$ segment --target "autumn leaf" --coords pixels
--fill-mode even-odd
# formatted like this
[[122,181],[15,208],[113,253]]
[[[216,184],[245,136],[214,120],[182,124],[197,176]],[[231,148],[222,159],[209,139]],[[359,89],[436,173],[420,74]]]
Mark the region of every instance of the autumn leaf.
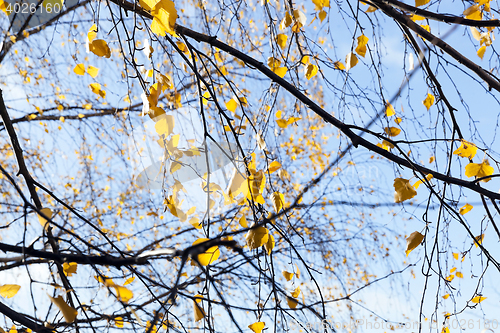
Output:
[[96,55],[100,57],[110,58],[111,54],[111,51],[106,41],[105,41],[101,39],[94,39],[89,45],[89,50]]
[[173,133],[173,129],[175,125],[175,120],[173,116],[171,115],[162,115],[155,125],[155,129],[157,133],[157,134],[162,135],[168,136]]
[[433,95],[428,93],[426,97],[423,102],[422,102],[427,109],[428,111],[433,104],[434,104],[435,98]]
[[70,263],[65,262],[64,264],[63,262],[63,270],[66,276],[71,276],[77,272],[77,263],[73,262],[68,262]]
[[278,170],[282,167],[280,163],[278,161],[274,161],[270,163],[268,170],[269,173],[273,173]]
[[85,65],[82,63],[78,64],[77,64],[73,70],[75,74],[80,75],[84,75],[85,73]]
[[287,295],[287,302],[288,306],[292,309],[295,309],[298,304],[298,302],[295,298],[289,297]]
[[358,44],[355,50],[355,52],[359,55],[363,57],[365,57],[366,51],[367,51],[367,47],[366,46],[369,40],[367,36],[362,35],[357,38],[357,40]]
[[58,307],[66,321],[66,322],[70,323],[74,322],[76,318],[78,313],[76,309],[67,304],[64,300],[62,296],[59,295],[57,298],[54,298],[49,295],[48,296],[53,304],[54,303],[57,307]]
[[86,70],[89,75],[93,78],[95,78],[98,74],[99,70],[100,69],[89,65]]
[[[412,186],[416,189],[418,189],[418,188],[423,182],[423,180],[419,180]],[[426,181],[428,181],[433,178],[433,175],[431,174],[427,174],[425,178],[428,180]]]
[[250,250],[252,250],[260,247],[266,243],[267,243],[269,236],[269,230],[266,228],[262,226],[249,230],[247,234],[246,233],[246,238],[247,244]]
[[486,50],[486,46],[484,45],[482,46],[478,49],[477,54],[482,60],[483,58]]
[[287,71],[287,67],[283,67],[285,66],[281,67],[277,67],[273,69],[273,72],[278,76],[282,78],[286,75]]
[[463,15],[464,15],[466,19],[475,20],[482,20],[482,13],[478,4],[474,5],[473,5],[465,10],[464,9]]
[[98,83],[92,83],[88,86],[90,87],[92,92],[98,95],[103,98],[105,98],[106,94],[107,93],[103,90],[101,90],[101,85]]
[[415,230],[407,239],[407,247],[405,252],[406,254],[407,257],[411,251],[412,251],[421,244],[425,236]]
[[284,195],[278,192],[274,192],[271,196],[271,200],[274,208],[277,214],[283,208],[284,202]]
[[385,126],[384,131],[388,136],[393,137],[394,137],[400,134],[401,130],[399,128],[395,127],[386,127]]
[[468,204],[466,204],[461,208],[460,209],[459,213],[462,215],[464,215],[470,211],[472,210],[473,206],[467,203]]
[[422,6],[430,2],[430,0],[415,0],[415,6],[418,7]]
[[386,105],[386,110],[385,112],[388,117],[392,116],[396,114],[394,108],[391,104],[387,102]]
[[299,286],[297,286],[297,288],[291,293],[292,297],[297,298],[299,296],[301,291]]
[[464,140],[461,140],[461,144],[459,148],[454,151],[453,154],[455,154],[461,157],[472,159],[475,155],[477,151],[477,147],[474,144]]
[[472,297],[471,302],[476,304],[480,303],[486,299],[487,299],[487,297],[481,296],[477,296],[473,298]]
[[[220,255],[219,247],[217,246],[213,246],[201,254],[197,255],[197,258],[199,262],[202,266],[206,266],[211,264],[217,260]],[[210,239],[206,238],[199,238],[192,244],[193,246],[207,241]]]
[[394,193],[395,202],[398,203],[408,200],[414,197],[417,193],[413,186],[412,187],[408,180],[401,178],[396,178],[393,185],[395,189],[395,195]]
[[283,50],[285,49],[288,37],[286,34],[278,34],[276,38],[276,41],[279,47]]
[[151,31],[158,35],[165,36],[166,33],[168,33],[175,36],[175,25],[177,17],[177,13],[174,2],[170,0],[160,0],[154,7],[151,12],[153,17],[153,21],[151,24]]
[[261,333],[265,326],[265,322],[257,322],[247,326],[255,333]]
[[485,235],[483,234],[480,235],[475,237],[475,239],[474,243],[477,249],[478,246],[479,247],[480,244],[482,244]]
[[[483,161],[484,162],[478,164],[474,163],[469,163],[465,168],[465,175],[468,177],[474,177],[481,178],[489,176],[493,174],[494,172],[494,168],[490,166],[488,161],[487,159]],[[481,180],[483,182],[487,182],[491,180],[491,178],[486,178]]]
[[90,44],[96,37],[97,35],[97,28],[96,24],[93,24],[89,30],[87,34],[88,40]]
[[321,22],[323,22],[327,15],[327,12],[323,10],[321,10],[318,14],[318,16]]
[[350,52],[346,57],[346,61],[345,59],[346,65],[346,69],[347,71],[354,67],[358,63],[358,59],[356,55],[354,53]]
[[205,317],[205,312],[199,303],[201,303],[202,299],[202,296],[200,295],[196,295],[194,300],[193,303],[195,322],[199,321]]
[[318,10],[323,10],[324,7],[330,7],[330,0],[312,0],[315,6],[315,10],[320,11]]
[[6,284],[4,285],[0,285],[0,296],[7,298],[10,298],[16,295],[19,290],[21,286],[14,284]]
[[[51,209],[49,208],[42,208],[40,211],[41,213],[47,217],[47,218],[52,219],[53,213]],[[37,214],[38,216],[39,221],[42,226],[43,227],[45,228],[48,222],[46,218],[39,214]]]
[[228,102],[227,101],[225,105],[228,110],[234,113],[235,112],[238,105],[238,103],[232,98]]
[[268,255],[270,255],[275,246],[275,240],[272,234],[269,234],[269,236],[268,240],[264,245],[265,250],[266,250]]
[[293,278],[294,275],[295,274],[290,272],[284,271],[282,273],[286,280],[289,281]]
[[341,70],[345,70],[346,69],[343,63],[339,61],[336,61],[334,64],[335,69]]
[[305,75],[308,80],[309,80],[313,77],[317,75],[318,71],[318,66],[313,64],[309,64],[306,69],[306,75]]

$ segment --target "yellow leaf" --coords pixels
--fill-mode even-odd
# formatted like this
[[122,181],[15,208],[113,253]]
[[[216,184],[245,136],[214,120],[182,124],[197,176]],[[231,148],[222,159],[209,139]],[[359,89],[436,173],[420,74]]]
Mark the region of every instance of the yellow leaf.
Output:
[[480,9],[480,6],[476,4],[477,5],[473,5],[465,10],[464,9],[463,15],[465,15],[465,18],[473,20],[482,20],[482,13]]
[[280,163],[278,161],[274,161],[271,163],[270,164],[268,169],[269,173],[272,173],[278,170],[282,167]]
[[457,154],[458,156],[470,159],[472,159],[475,155],[477,151],[477,147],[472,143],[462,140],[459,148],[455,150],[453,154]]
[[92,41],[89,45],[89,50],[93,53],[100,57],[103,57],[110,58],[111,54],[111,50],[107,44],[107,42],[101,39],[97,39]]
[[[213,263],[213,262],[217,260],[220,255],[220,252],[218,246],[214,246],[207,249],[204,253],[197,255],[197,258],[199,262],[202,266],[206,266]],[[192,244],[193,246],[204,242],[210,240],[207,238],[199,238]]]
[[345,67],[343,63],[339,61],[336,61],[334,64],[335,69],[341,70],[345,70]]
[[486,299],[488,297],[481,296],[477,296],[473,298],[472,297],[471,302],[478,304],[476,303],[480,303]]
[[236,101],[233,99],[230,100],[225,104],[227,109],[232,112],[234,113],[238,105]]
[[286,34],[278,34],[276,40],[279,47],[283,50],[285,49],[288,37]]
[[356,55],[354,53],[350,52],[346,57],[346,70],[350,70],[352,68],[357,65],[358,61],[358,59]]
[[97,34],[97,28],[96,24],[93,24],[91,28],[89,30],[87,35],[88,37],[89,43],[91,43],[95,38]]
[[286,75],[287,71],[287,67],[283,66],[284,67],[277,67],[273,69],[273,72],[277,75],[282,78]]
[[287,295],[287,301],[288,305],[291,309],[295,309],[298,304],[298,301],[295,299],[291,297],[288,297]]
[[415,0],[415,6],[417,7],[422,6],[430,2],[430,0]]
[[125,303],[126,303],[131,299],[133,298],[133,292],[125,287],[118,285],[117,286],[116,284],[112,286],[115,290],[117,294],[117,298],[121,301]]
[[249,230],[246,236],[246,238],[247,244],[250,250],[255,249],[260,247],[266,243],[268,243],[267,242],[269,238],[269,231],[266,227],[261,226],[254,229]]
[[[412,186],[416,189],[418,189],[418,188],[423,182],[423,180],[419,180]],[[427,174],[425,178],[428,180],[429,180],[433,178],[433,175],[431,174]]]
[[88,86],[91,88],[92,92],[104,98],[105,98],[106,94],[107,93],[103,90],[101,90],[101,85],[98,83],[92,83]]
[[459,258],[459,253],[452,253],[453,256],[455,260],[458,260]]
[[325,7],[330,7],[330,0],[312,0],[312,1],[315,5],[315,10],[321,10]]
[[415,22],[424,20],[426,18],[424,17],[419,15],[413,14],[411,16],[411,20]]
[[415,189],[410,184],[408,180],[401,178],[396,178],[393,185],[395,189],[395,195],[394,193],[395,202],[398,203],[408,200],[414,197],[417,193]]
[[447,294],[441,297],[444,299],[450,298],[448,297],[451,295]]
[[124,286],[129,284],[133,282],[135,279],[135,277],[133,276],[129,278],[125,281]]
[[200,222],[199,218],[195,217],[192,217],[189,221],[189,222],[193,227],[197,229],[201,229],[202,228],[202,224]]
[[93,78],[95,78],[98,74],[99,70],[100,69],[89,65],[88,67],[87,65],[87,73]]
[[85,73],[85,65],[82,63],[76,65],[73,71],[76,73],[74,74],[80,75],[84,75]]
[[205,313],[202,307],[197,303],[201,303],[202,299],[202,296],[200,295],[196,295],[193,303],[194,311],[195,322],[199,321],[205,317]]
[[274,208],[277,214],[283,208],[284,202],[284,195],[278,192],[274,192],[271,196],[271,200]]
[[277,119],[276,121],[277,125],[281,128],[286,128],[288,126],[288,122],[284,119]]
[[392,116],[396,114],[393,106],[389,103],[388,102],[386,106],[386,110],[385,112],[388,117]]
[[0,296],[7,298],[10,298],[16,295],[20,288],[20,286],[15,284],[6,284],[4,285],[0,285]]
[[405,252],[406,254],[407,257],[411,251],[412,251],[421,244],[425,236],[415,230],[407,239],[407,247]]
[[486,46],[484,45],[482,46],[481,46],[477,52],[477,54],[482,60],[483,58],[486,50]]
[[290,272],[284,271],[282,273],[286,280],[289,281],[293,278],[294,275],[295,274]]
[[[49,208],[42,208],[40,211],[41,213],[50,219],[52,218],[53,214],[52,210]],[[45,227],[48,221],[42,216],[38,214],[39,221],[42,226]]]
[[468,204],[466,204],[461,208],[460,209],[459,213],[462,215],[464,215],[470,211],[471,209],[472,211],[473,206],[467,203]]
[[318,66],[313,64],[309,64],[307,67],[306,74],[306,78],[309,80],[316,75],[317,75],[318,71]]
[[280,30],[283,30],[291,25],[292,21],[292,18],[288,11],[287,11],[284,18],[282,20],[280,24]]
[[63,270],[66,276],[72,276],[72,274],[76,274],[77,270],[77,263],[73,262],[68,263],[66,262],[64,263],[63,264]]
[[375,7],[370,5],[366,11],[364,12],[369,13],[374,12],[378,9]]
[[447,327],[443,327],[441,333],[450,333],[449,328]]
[[355,52],[359,55],[363,57],[365,57],[366,51],[367,51],[367,47],[366,46],[369,40],[367,36],[362,35],[357,38],[357,40],[358,44],[355,50]]
[[300,294],[301,290],[300,292],[300,288],[298,285],[297,288],[291,293],[292,297],[297,298]]
[[463,278],[463,274],[460,272],[456,272],[456,277],[459,278]]
[[391,137],[394,137],[400,134],[401,130],[399,128],[393,127],[385,127],[384,130],[387,135]]
[[327,13],[323,10],[321,10],[318,14],[318,16],[321,22],[323,22],[327,15]]
[[243,215],[239,220],[239,224],[244,228],[248,228],[248,224],[245,216]]
[[[468,177],[474,177],[481,178],[486,177],[492,175],[494,172],[494,168],[490,166],[488,161],[487,159],[482,162],[483,163],[478,164],[474,163],[470,163],[466,166],[465,171],[465,175]],[[480,181],[484,182],[487,182],[491,180],[491,178],[486,178]]]
[[71,323],[76,319],[78,313],[76,309],[67,304],[64,300],[62,296],[57,296],[59,297],[55,298],[48,296],[50,298],[51,302],[55,304],[58,307],[66,321],[66,322]]
[[265,248],[268,254],[269,256],[271,252],[273,248],[274,250],[275,244],[275,240],[272,234],[269,234],[269,236],[268,241],[264,244],[264,248]]
[[257,322],[247,326],[255,333],[261,333],[265,326],[265,322]]
[[432,156],[429,158],[429,164],[434,162],[435,158],[436,157]]
[[[156,122],[155,127],[157,134],[162,135],[168,136],[173,133],[173,129],[175,125],[175,120],[173,116],[171,115],[164,115],[160,117],[160,120]],[[163,113],[165,112],[162,109]]]
[[426,106],[426,107],[428,111],[433,104],[434,104],[435,98],[433,95],[428,93],[426,98],[425,98],[423,102],[424,106]]
[[123,328],[124,324],[123,322],[123,318],[121,317],[115,317],[114,320],[115,326],[120,327],[118,328]]
[[170,169],[170,173],[172,174],[181,169],[182,168],[182,164],[176,161],[172,161]]
[[484,239],[484,234],[482,234],[480,235],[475,237],[475,241],[474,243],[477,249],[477,247],[479,247],[478,243],[479,244],[483,244],[482,243]]
[[163,36],[168,33],[175,36],[175,25],[177,17],[177,13],[174,2],[170,0],[160,0],[154,7],[151,12],[153,16],[153,21],[151,25],[151,29],[153,33]]

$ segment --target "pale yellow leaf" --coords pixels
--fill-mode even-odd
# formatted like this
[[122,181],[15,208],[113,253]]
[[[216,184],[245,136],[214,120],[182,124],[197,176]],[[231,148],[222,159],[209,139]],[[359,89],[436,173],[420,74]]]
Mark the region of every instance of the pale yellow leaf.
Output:
[[57,298],[54,298],[48,295],[52,303],[53,303],[58,307],[66,321],[66,322],[70,323],[74,322],[76,318],[78,313],[76,309],[67,304],[64,300],[62,296],[58,296]]
[[20,288],[20,286],[15,284],[6,284],[4,285],[0,285],[0,296],[7,298],[10,298],[16,295]]

